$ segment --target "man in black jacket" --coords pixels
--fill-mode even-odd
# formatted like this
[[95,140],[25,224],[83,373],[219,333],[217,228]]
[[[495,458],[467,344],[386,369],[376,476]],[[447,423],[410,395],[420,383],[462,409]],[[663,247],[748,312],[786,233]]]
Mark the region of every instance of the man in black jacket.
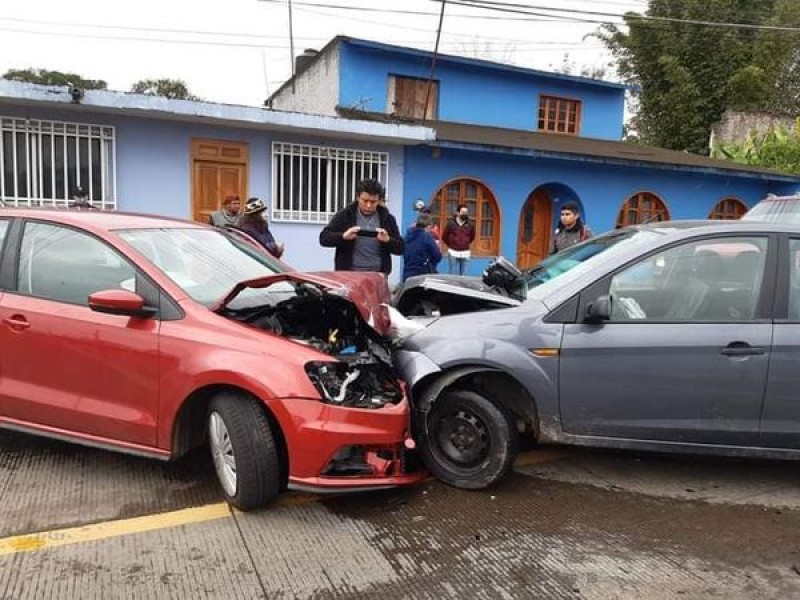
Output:
[[335,269],[345,271],[377,271],[388,275],[392,269],[391,254],[404,255],[404,242],[394,218],[385,207],[380,205],[380,200],[384,195],[384,188],[377,180],[364,180],[358,183],[356,190],[356,201],[338,212],[320,234],[320,244],[324,247],[335,247]]

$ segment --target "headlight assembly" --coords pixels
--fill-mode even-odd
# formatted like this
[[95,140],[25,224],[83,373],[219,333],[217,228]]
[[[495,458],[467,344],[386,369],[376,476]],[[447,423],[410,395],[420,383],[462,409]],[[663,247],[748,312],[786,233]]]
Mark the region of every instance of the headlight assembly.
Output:
[[403,392],[392,371],[384,365],[371,360],[360,360],[356,357],[349,362],[324,362],[318,361],[307,363],[305,367],[307,375],[318,391],[322,400],[327,403],[342,406],[361,408],[379,408],[389,404],[396,404],[402,400]]

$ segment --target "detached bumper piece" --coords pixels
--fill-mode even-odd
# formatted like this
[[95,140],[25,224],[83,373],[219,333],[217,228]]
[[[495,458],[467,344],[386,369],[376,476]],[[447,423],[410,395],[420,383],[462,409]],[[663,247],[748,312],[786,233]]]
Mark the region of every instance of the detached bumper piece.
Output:
[[375,448],[354,445],[341,448],[322,471],[322,477],[379,477],[383,478],[414,473],[422,470],[421,462],[410,459],[410,453],[415,452],[404,447],[394,448],[381,447]]

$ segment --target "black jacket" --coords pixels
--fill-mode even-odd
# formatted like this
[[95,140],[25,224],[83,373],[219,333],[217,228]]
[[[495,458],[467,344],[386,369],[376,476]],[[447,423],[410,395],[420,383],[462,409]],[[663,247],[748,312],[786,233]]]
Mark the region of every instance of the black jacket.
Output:
[[[352,270],[353,257],[355,240],[344,240],[342,236],[345,231],[351,227],[356,226],[356,212],[358,208],[358,203],[354,202],[334,215],[330,222],[321,232],[319,238],[320,244],[324,247],[336,247],[335,258],[335,269],[343,271]],[[381,245],[381,272],[389,274],[392,268],[391,254],[404,255],[404,242],[394,218],[384,206],[378,206],[377,211],[379,219],[379,226],[387,231],[389,236],[389,241]]]

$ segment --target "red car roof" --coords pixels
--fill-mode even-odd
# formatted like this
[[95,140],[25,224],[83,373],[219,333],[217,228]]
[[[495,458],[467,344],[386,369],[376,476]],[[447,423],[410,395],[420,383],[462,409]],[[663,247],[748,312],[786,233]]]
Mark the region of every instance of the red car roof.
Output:
[[0,216],[24,217],[55,221],[60,223],[77,225],[82,227],[106,230],[169,227],[184,227],[203,228],[203,225],[193,221],[169,217],[134,213],[85,209],[23,208],[6,207],[0,209]]

